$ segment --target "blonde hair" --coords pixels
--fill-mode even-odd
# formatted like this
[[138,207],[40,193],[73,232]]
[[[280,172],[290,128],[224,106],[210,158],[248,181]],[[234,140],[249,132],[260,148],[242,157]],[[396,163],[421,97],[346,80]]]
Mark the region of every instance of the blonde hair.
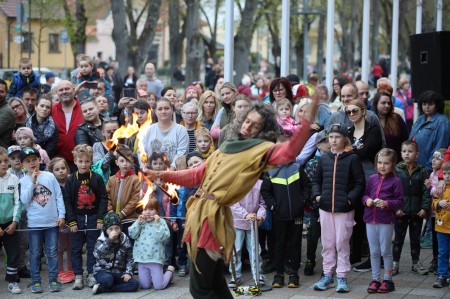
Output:
[[24,65],[28,65],[32,66],[31,60],[29,58],[23,57],[25,58],[21,58],[19,62],[19,68]]
[[69,166],[67,162],[64,158],[58,157],[54,157],[50,162],[48,168],[49,171],[53,173],[54,168],[57,163],[62,162],[64,163],[66,167],[68,172],[70,171],[70,170]]
[[278,110],[280,106],[281,107],[284,106],[288,106],[290,109],[292,114],[293,107],[292,104],[288,99],[284,98],[282,99],[281,99],[275,102],[275,109]]
[[217,95],[213,92],[209,90],[201,94],[198,105],[198,114],[197,119],[198,121],[202,121],[205,116],[203,110],[203,106],[205,101],[210,97],[212,97],[214,100],[215,106],[212,118],[215,119],[220,108],[220,103],[219,103]]
[[92,161],[93,157],[93,150],[91,146],[84,144],[80,144],[76,146],[72,152],[74,160],[83,155],[87,155]]
[[397,162],[397,156],[396,152],[392,149],[388,148],[383,148],[376,154],[375,159],[375,166],[377,165],[378,159],[380,156],[389,157],[392,164],[393,164],[394,168]]
[[92,58],[88,55],[81,55],[78,61],[79,64],[81,61],[85,61],[88,62],[89,65],[92,66],[94,65],[94,62]]

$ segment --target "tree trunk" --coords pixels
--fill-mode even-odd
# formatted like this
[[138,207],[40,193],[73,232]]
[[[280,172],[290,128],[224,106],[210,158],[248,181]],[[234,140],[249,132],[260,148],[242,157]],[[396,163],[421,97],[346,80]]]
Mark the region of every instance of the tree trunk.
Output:
[[[177,67],[182,64],[182,52],[184,36],[184,29],[180,30],[180,9],[179,0],[170,0],[169,3],[169,45],[170,65],[170,69],[173,73]],[[173,85],[175,82],[173,76],[171,76],[171,81]],[[186,24],[186,22],[183,23]]]
[[371,43],[370,41],[371,47],[371,63],[372,65],[376,62],[378,61],[378,42],[379,22],[380,14],[379,5],[380,4],[373,1],[370,3],[372,4],[373,18],[372,24],[371,39]]
[[243,75],[249,72],[249,61],[250,49],[253,33],[252,27],[253,29],[254,18],[258,4],[258,0],[246,0],[244,9],[241,13],[241,21],[237,33],[234,38],[234,68],[236,72],[234,79],[235,84],[240,84]]
[[351,11],[350,34],[349,45],[350,49],[348,57],[347,65],[348,69],[352,70],[354,65],[355,56],[358,40],[360,40],[360,38],[357,34],[357,29],[358,25],[360,25],[358,21],[357,8],[359,9],[360,7],[361,6],[357,5],[356,0],[352,0],[351,5]]
[[[119,73],[126,75],[127,67],[131,65],[131,59],[129,59],[128,53],[129,35],[127,27],[125,9],[124,4],[122,0],[111,0],[111,7],[114,25],[112,33],[112,37],[114,41],[116,48],[116,59],[119,63]],[[140,73],[135,69],[137,74]]]
[[66,0],[60,0],[64,10],[66,16],[63,21],[68,32],[70,43],[72,48],[72,52],[74,57],[74,67],[77,68],[76,55],[87,52],[85,50],[86,36],[85,32],[88,19],[85,12],[84,1],[82,0],[75,0],[75,19],[70,8]]
[[192,0],[187,3],[186,30],[186,38],[187,42],[186,53],[186,75],[185,82],[192,82],[200,79],[200,70],[204,55],[204,47],[203,38],[200,32],[199,27],[199,4],[200,0]]
[[322,13],[319,18],[318,37],[317,59],[317,70],[320,80],[322,80],[323,76],[323,68],[324,48],[324,41],[325,21],[325,15],[326,14]]
[[338,42],[341,52],[341,58],[342,58],[339,66],[339,70],[341,73],[346,71],[348,67],[348,58],[350,50],[349,45],[349,39],[347,15],[346,11],[348,8],[348,4],[347,0],[343,0],[343,3],[341,9],[339,9],[339,19],[341,27],[341,34],[340,42]]

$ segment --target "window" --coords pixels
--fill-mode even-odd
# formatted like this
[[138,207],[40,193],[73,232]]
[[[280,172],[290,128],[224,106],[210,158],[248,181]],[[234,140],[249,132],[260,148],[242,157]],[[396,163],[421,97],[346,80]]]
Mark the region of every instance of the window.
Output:
[[58,53],[60,52],[59,45],[59,34],[57,33],[50,33],[49,36],[49,53]]
[[32,39],[33,41],[33,33],[23,32],[22,34],[23,38],[23,42],[21,44],[21,50],[24,52],[28,52],[30,48],[31,51],[29,52],[33,52]]

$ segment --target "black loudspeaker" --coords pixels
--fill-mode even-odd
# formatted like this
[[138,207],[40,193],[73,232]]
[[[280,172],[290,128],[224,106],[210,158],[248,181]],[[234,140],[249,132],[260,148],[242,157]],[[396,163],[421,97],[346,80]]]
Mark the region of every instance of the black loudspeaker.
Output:
[[411,58],[411,85],[413,98],[417,98],[422,92],[429,90],[433,90],[440,93],[446,100],[450,100],[450,31],[442,31],[440,32],[434,32],[412,35],[410,36]]

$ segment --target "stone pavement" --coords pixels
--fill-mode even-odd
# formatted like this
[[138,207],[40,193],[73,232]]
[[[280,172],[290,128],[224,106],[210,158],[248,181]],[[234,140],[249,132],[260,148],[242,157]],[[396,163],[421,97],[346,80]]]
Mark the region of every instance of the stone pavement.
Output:
[[[400,274],[394,276],[394,280],[396,287],[396,291],[389,294],[368,294],[366,290],[371,280],[371,272],[359,273],[351,271],[348,278],[350,288],[350,292],[345,294],[340,294],[335,292],[334,288],[323,292],[315,291],[313,288],[314,283],[320,279],[321,265],[320,247],[317,253],[318,259],[316,269],[316,274],[313,276],[304,276],[302,268],[300,274],[300,287],[296,289],[292,289],[285,287],[264,293],[258,297],[271,299],[282,298],[289,298],[293,299],[308,298],[425,298],[450,298],[450,289],[446,287],[442,289],[434,289],[432,286],[437,277],[431,273],[428,275],[419,275],[410,272],[411,266],[409,243],[406,239],[400,263]],[[94,297],[91,293],[91,289],[87,288],[80,291],[75,291],[71,289],[71,284],[63,285],[63,290],[58,293],[49,293],[47,285],[48,281],[45,276],[47,276],[46,265],[43,265],[42,277],[43,279],[44,293],[40,294],[32,294],[27,286],[30,282],[30,279],[22,279],[20,285],[22,289],[22,294],[18,295],[13,295],[8,292],[7,287],[7,283],[3,280],[5,271],[5,265],[1,262],[0,269],[0,298],[89,298]],[[177,298],[181,299],[192,298],[189,292],[189,277],[184,278],[180,278],[175,275],[173,283],[165,290],[160,291],[148,290],[140,290],[135,293],[126,293],[104,294],[95,296],[95,298],[125,298],[129,299],[140,298]],[[421,254],[421,261],[427,269],[431,259],[432,249],[422,249]],[[244,271],[242,279],[244,284],[251,284],[251,278],[248,269]],[[305,261],[306,241],[304,238],[302,249],[303,255],[302,260]],[[271,283],[273,277],[273,273],[267,275],[267,283]],[[250,296],[238,296],[241,298],[250,298]],[[227,275],[227,279],[231,278]]]

